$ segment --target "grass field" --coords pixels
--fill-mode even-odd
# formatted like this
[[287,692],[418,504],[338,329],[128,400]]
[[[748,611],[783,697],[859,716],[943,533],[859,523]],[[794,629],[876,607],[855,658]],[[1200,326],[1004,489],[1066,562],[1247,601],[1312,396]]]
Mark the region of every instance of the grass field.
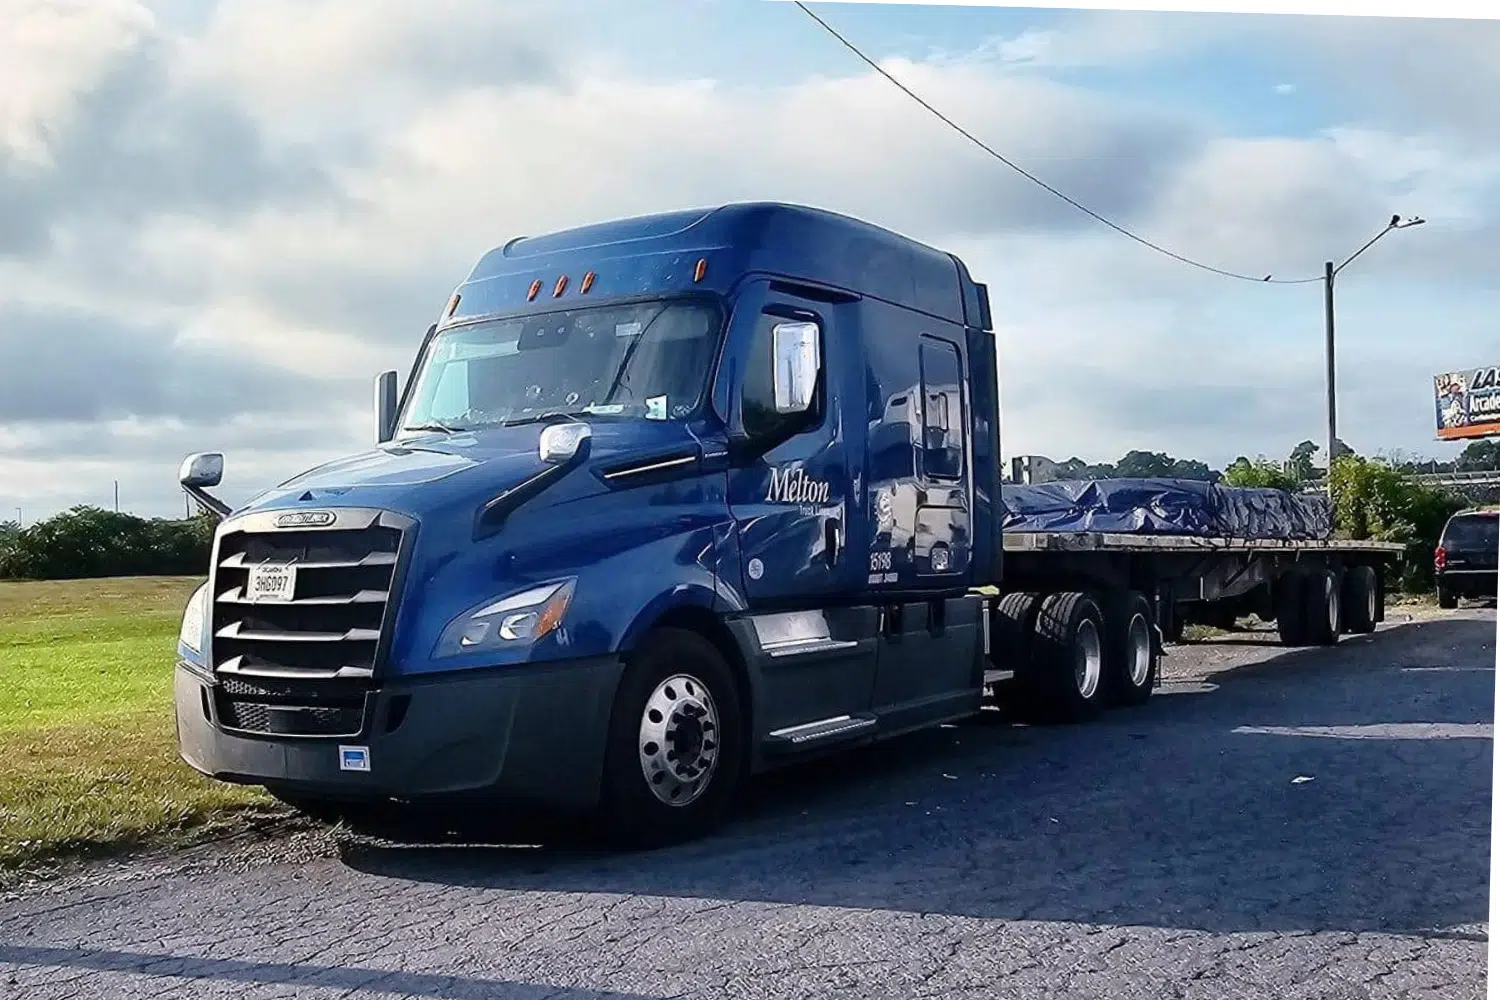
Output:
[[15,869],[59,856],[90,854],[144,843],[179,842],[232,822],[247,808],[269,802],[258,791],[219,784],[197,776],[177,757],[171,697],[171,678],[180,615],[189,595],[201,580],[185,578],[123,579],[0,584],[0,836],[0,869]]

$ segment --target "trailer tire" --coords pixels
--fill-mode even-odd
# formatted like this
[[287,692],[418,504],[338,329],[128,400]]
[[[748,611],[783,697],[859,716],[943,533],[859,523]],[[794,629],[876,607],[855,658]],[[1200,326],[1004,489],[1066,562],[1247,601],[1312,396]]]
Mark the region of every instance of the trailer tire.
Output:
[[1366,565],[1359,565],[1350,569],[1344,577],[1343,606],[1346,630],[1352,634],[1369,634],[1375,632],[1379,618],[1379,592],[1378,579],[1373,568]]
[[1096,601],[1089,594],[1065,592],[1047,595],[1041,602],[1033,630],[1031,655],[1024,661],[1025,673],[1018,673],[1030,715],[1038,721],[1065,724],[1083,723],[1097,717],[1103,707],[1105,646],[1104,618]]
[[1282,644],[1289,647],[1299,647],[1307,645],[1307,577],[1301,570],[1292,570],[1287,572],[1277,581],[1276,616],[1279,637]]
[[1143,704],[1151,697],[1158,675],[1160,656],[1153,634],[1154,626],[1151,604],[1143,595],[1129,590],[1111,595],[1105,617],[1107,641],[1105,649],[1105,694],[1108,705],[1135,706]]
[[1336,646],[1343,630],[1342,591],[1342,575],[1331,569],[1319,568],[1307,576],[1305,593],[1306,603],[1305,633],[1307,645]]
[[[738,688],[729,665],[714,644],[692,631],[664,628],[648,634],[628,660],[612,710],[605,755],[601,804],[609,837],[621,847],[647,849],[691,839],[708,833],[723,819],[745,770],[746,729]],[[682,756],[693,758],[685,766]]]

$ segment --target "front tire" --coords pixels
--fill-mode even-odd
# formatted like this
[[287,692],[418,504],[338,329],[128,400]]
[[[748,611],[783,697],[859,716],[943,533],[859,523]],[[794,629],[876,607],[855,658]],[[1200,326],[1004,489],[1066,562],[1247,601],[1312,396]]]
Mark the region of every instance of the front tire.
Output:
[[694,632],[663,628],[648,635],[629,659],[612,711],[606,753],[602,799],[605,822],[613,839],[626,847],[651,848],[700,837],[716,827],[726,812],[744,771],[746,731],[737,683],[723,656],[713,644]]

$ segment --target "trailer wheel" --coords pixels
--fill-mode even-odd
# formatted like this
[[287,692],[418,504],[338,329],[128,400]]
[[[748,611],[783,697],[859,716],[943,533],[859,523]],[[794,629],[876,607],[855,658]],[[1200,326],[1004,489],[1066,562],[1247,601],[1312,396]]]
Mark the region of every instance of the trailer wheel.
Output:
[[1027,670],[1019,674],[1031,714],[1040,721],[1060,723],[1081,723],[1096,717],[1103,707],[1105,647],[1104,620],[1098,605],[1089,595],[1081,593],[1058,593],[1045,596],[1037,614],[1030,656],[1023,663]]
[[615,840],[628,847],[651,848],[701,836],[717,825],[727,810],[743,770],[745,730],[737,686],[728,664],[712,643],[693,632],[663,628],[647,636],[629,660],[613,707],[606,749],[602,803],[607,825]]
[[1379,618],[1378,597],[1378,580],[1372,567],[1361,565],[1349,570],[1344,579],[1343,601],[1346,629],[1352,634],[1369,634],[1375,631]]
[[1106,693],[1108,704],[1130,706],[1143,704],[1151,697],[1159,668],[1159,649],[1154,641],[1151,605],[1143,595],[1133,592],[1123,592],[1113,597],[1105,621],[1108,640],[1106,647]]
[[1307,645],[1307,576],[1299,570],[1287,571],[1277,582],[1276,617],[1280,641],[1285,646],[1298,647]]
[[1343,622],[1342,601],[1342,577],[1333,570],[1323,568],[1314,571],[1307,576],[1305,593],[1306,603],[1305,636],[1309,645],[1329,646],[1337,644],[1342,631]]

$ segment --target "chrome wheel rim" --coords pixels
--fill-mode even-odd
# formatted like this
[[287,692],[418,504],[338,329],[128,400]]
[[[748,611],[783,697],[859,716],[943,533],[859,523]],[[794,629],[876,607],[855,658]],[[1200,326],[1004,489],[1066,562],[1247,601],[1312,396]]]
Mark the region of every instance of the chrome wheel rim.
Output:
[[1099,686],[1102,662],[1102,647],[1097,626],[1093,621],[1087,619],[1080,624],[1075,637],[1074,650],[1074,668],[1075,684],[1080,695],[1086,700],[1093,697]]
[[706,686],[698,679],[686,674],[675,674],[660,682],[647,700],[639,725],[638,746],[640,764],[647,786],[661,803],[675,807],[684,807],[697,800],[707,789],[718,762],[720,729],[716,706]]
[[1138,613],[1132,617],[1127,631],[1129,663],[1129,678],[1133,686],[1138,688],[1144,686],[1149,678],[1151,663],[1151,643],[1150,628],[1145,616]]

